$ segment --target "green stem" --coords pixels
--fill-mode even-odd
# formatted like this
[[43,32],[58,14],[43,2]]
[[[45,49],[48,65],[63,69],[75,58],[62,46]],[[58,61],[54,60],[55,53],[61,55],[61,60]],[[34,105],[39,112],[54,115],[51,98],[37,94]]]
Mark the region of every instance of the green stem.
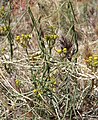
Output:
[[10,12],[9,13],[8,24],[8,28],[9,32],[7,37],[10,45],[10,48],[11,60],[13,59],[13,36],[12,35],[10,26],[11,22],[11,1],[9,1],[9,8]]
[[[33,25],[31,26],[34,26],[38,36],[38,40],[39,46],[43,53],[45,52],[44,48],[45,48],[44,42],[41,37],[41,33],[40,29],[37,28],[37,24],[33,14],[29,6],[28,8],[28,12],[31,18]],[[32,29],[33,29],[33,28],[32,27]]]

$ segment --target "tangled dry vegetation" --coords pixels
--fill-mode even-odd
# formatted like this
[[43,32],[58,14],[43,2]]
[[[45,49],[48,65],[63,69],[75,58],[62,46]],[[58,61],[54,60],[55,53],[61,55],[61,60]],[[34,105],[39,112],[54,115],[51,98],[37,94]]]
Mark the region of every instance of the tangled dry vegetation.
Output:
[[24,0],[20,1],[15,0],[1,1],[0,12],[0,120],[98,120],[98,1],[96,0]]

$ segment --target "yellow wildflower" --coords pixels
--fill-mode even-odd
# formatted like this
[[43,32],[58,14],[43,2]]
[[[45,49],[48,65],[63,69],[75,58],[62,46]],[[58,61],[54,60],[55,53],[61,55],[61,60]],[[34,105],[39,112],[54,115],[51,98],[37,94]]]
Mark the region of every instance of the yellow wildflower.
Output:
[[96,55],[94,58],[94,61],[97,61],[98,59],[98,57]]
[[53,84],[56,85],[56,81],[54,81]]
[[56,53],[61,54],[62,52],[62,50],[60,49],[56,51],[58,52]]
[[98,61],[96,61],[95,63],[94,61],[94,66],[98,66]]
[[23,33],[21,36],[23,37],[21,38],[25,38],[25,35]]
[[20,41],[20,36],[17,36],[16,39],[18,41]]
[[15,82],[17,87],[19,87],[21,83],[21,82],[18,78]]
[[54,35],[53,38],[54,40],[58,38],[58,35]]
[[32,91],[36,94],[38,91],[39,90],[35,89]]
[[5,30],[3,31],[7,31],[7,27],[2,28]]
[[66,55],[67,52],[67,48],[64,48],[63,51]]
[[28,39],[31,39],[31,35],[28,34],[24,36]]
[[89,58],[89,62],[91,62],[93,58],[91,55]]

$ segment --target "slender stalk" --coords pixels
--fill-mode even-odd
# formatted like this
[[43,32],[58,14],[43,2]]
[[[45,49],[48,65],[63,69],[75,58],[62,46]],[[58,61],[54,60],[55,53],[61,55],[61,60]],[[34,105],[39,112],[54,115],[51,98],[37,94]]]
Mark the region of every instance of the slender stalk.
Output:
[[9,32],[7,37],[10,45],[10,49],[11,61],[13,58],[13,37],[11,31],[11,25],[10,27],[11,23],[11,1],[9,1],[9,10],[8,23],[8,28]]

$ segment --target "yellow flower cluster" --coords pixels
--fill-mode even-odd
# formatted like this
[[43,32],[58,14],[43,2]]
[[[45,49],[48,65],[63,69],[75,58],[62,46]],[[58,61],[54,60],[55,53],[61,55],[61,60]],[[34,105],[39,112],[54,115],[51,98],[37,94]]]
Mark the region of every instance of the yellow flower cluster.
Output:
[[27,35],[22,34],[21,36],[16,36],[16,41],[21,44],[22,47],[25,48],[27,47],[28,43],[31,38],[31,35],[29,34],[25,34]]
[[1,35],[5,35],[9,29],[9,26],[0,26],[0,33]]
[[87,61],[86,59],[86,64],[87,62],[89,66],[96,67],[98,66],[98,55],[93,55],[94,56],[90,56],[88,59]]
[[66,54],[67,52],[67,48],[63,48],[63,50],[60,49],[55,51],[59,54],[63,53]]
[[5,13],[5,9],[3,5],[0,10],[0,18],[4,17]]
[[43,92],[43,91],[39,89],[34,89],[33,92],[34,94],[39,96],[41,94],[42,96]]
[[58,38],[58,35],[54,34],[55,35],[48,35],[45,37],[46,41],[55,40]]

